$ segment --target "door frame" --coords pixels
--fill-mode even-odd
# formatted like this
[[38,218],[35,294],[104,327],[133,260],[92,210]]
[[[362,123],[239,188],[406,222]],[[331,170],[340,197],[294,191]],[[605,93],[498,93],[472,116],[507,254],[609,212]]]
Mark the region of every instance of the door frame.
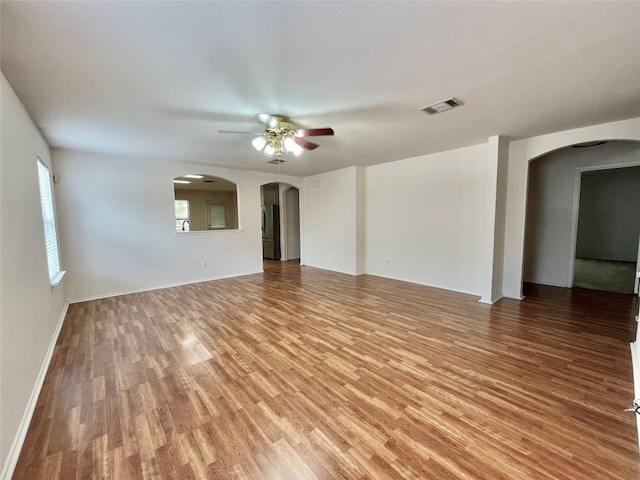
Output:
[[302,255],[301,240],[301,189],[293,185],[287,184],[287,188],[283,189],[282,194],[282,199],[281,199],[283,207],[281,210],[281,220],[282,234],[281,257],[283,261],[290,260],[288,248],[291,240],[289,237],[288,226],[290,211],[290,206],[287,195],[291,190],[296,190],[298,194],[298,233],[297,238],[298,244],[299,258],[300,260]]
[[[578,167],[575,174],[574,181],[574,191],[571,226],[570,245],[569,250],[570,256],[568,264],[567,281],[568,288],[573,288],[574,284],[575,264],[575,258],[577,246],[578,221],[579,215],[581,188],[581,180],[583,172],[592,171],[601,171],[606,170],[640,166],[640,161],[634,161],[632,162],[620,163],[601,165]],[[640,268],[640,239],[639,237],[638,250],[638,261],[637,268]]]
[[[265,202],[262,196],[262,188],[267,185],[275,183],[279,183],[279,192],[278,192],[280,204],[280,221],[284,223],[286,214],[284,206],[283,192],[290,188],[294,188],[298,190],[298,195],[299,209],[298,213],[299,217],[299,235],[300,257],[300,266],[305,265],[306,252],[305,241],[305,210],[304,205],[305,199],[304,192],[305,184],[302,178],[299,183],[293,182],[289,179],[286,181],[276,181],[260,183],[259,188],[260,193],[259,200],[259,206]],[[284,250],[286,239],[282,239],[282,230],[281,232],[281,250]],[[260,258],[262,258],[262,246],[260,243]]]

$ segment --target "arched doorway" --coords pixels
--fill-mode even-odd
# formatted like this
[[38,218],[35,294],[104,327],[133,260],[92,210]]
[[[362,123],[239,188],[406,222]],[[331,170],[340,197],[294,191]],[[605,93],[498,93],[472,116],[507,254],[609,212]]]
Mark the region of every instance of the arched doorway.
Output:
[[296,186],[281,182],[274,182],[260,186],[263,259],[272,266],[274,261],[295,261],[300,262],[301,254],[301,215],[299,190]]
[[[638,268],[638,248],[640,232],[640,215],[633,205],[637,205],[640,195],[639,177],[630,173],[640,165],[640,141],[598,141],[567,146],[542,155],[529,162],[524,247],[523,282],[563,287],[574,287],[574,276],[578,274],[576,286],[627,293],[633,292],[635,272]],[[600,178],[595,175],[599,172],[610,172]]]
[[507,178],[506,191],[502,200],[505,210],[504,243],[501,253],[502,263],[495,272],[502,273],[502,290],[504,297],[522,299],[526,212],[526,207],[528,187],[529,163],[549,153],[568,146],[588,142],[607,140],[640,141],[640,118],[621,121],[597,125],[517,140],[513,140],[509,143],[508,154],[508,166],[503,173]]

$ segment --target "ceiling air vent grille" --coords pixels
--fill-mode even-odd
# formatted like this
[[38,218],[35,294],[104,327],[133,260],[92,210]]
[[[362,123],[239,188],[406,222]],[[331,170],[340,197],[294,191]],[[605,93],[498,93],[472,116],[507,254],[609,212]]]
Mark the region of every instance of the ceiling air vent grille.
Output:
[[450,98],[419,109],[430,115],[436,114],[464,105],[464,103],[457,99],[453,97]]

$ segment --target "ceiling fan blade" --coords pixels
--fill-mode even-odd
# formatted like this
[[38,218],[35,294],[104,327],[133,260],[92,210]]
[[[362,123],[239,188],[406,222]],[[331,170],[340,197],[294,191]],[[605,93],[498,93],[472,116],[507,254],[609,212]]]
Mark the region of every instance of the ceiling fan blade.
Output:
[[242,131],[222,130],[218,130],[218,133],[223,133],[242,134],[260,135],[264,135],[263,134],[262,132],[254,132]]
[[319,146],[319,145],[308,141],[302,138],[298,137],[297,137],[295,138],[294,139],[295,143],[304,148],[308,150],[313,150]]
[[334,129],[326,127],[328,128],[301,129],[296,130],[295,133],[298,137],[315,136],[329,136],[334,135]]

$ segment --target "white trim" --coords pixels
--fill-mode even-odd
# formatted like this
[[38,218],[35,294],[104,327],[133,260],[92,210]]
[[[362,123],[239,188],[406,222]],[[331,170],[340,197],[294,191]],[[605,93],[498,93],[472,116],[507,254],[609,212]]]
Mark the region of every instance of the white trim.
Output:
[[175,231],[173,232],[179,237],[187,237],[199,235],[220,234],[239,234],[245,231],[241,229],[213,229],[211,230]]
[[287,223],[287,212],[288,206],[286,200],[286,192],[295,187],[285,187],[282,191],[280,200],[281,204],[280,213],[280,233],[281,237],[280,246],[280,261],[288,261],[288,246]]
[[[495,303],[501,299],[505,297],[504,296],[503,294],[498,294],[498,295],[493,298],[492,298],[489,300],[485,299],[484,296],[481,299],[480,297],[479,303],[481,303],[491,305]],[[524,298],[523,296],[521,299]]]
[[262,269],[261,270],[251,271],[228,276],[216,276],[190,281],[173,283],[141,288],[108,293],[85,297],[75,298],[77,299],[69,299],[69,303],[71,304],[114,297],[124,295],[126,295],[162,289],[207,282],[216,280],[220,280],[228,278],[233,278],[250,275],[265,273]]
[[61,282],[63,278],[66,273],[66,270],[62,270],[57,273],[51,281],[51,287],[53,287],[58,286]]
[[580,203],[582,171],[579,167],[575,172],[574,183],[574,195],[572,207],[572,213],[570,239],[569,251],[570,255],[568,264],[567,281],[567,287],[572,289],[574,282],[575,259],[577,244],[577,235]]
[[69,302],[66,302],[60,316],[47,351],[45,356],[22,418],[20,422],[15,436],[8,453],[4,466],[0,475],[0,479],[5,480],[10,480],[13,474],[27,434],[46,375],[65,319],[69,304]]
[[640,166],[640,161],[633,160],[633,161],[594,165],[590,166],[578,167],[579,172],[586,172],[606,170],[625,168]]
[[[640,398],[640,352],[638,349],[638,345],[637,341],[635,342],[631,342],[630,345],[632,361],[633,369],[634,391],[634,396],[636,399]],[[637,414],[635,414],[636,418],[638,437],[637,437],[639,449],[640,449],[640,416]]]
[[[615,169],[636,167],[640,166],[640,161],[632,161],[630,162],[621,162],[617,163],[586,166],[576,168],[574,183],[574,194],[572,210],[570,245],[570,255],[567,276],[567,287],[572,288],[574,284],[575,259],[577,246],[578,226],[580,203],[582,176],[584,172],[602,171]],[[640,265],[640,244],[639,242],[638,261]]]

